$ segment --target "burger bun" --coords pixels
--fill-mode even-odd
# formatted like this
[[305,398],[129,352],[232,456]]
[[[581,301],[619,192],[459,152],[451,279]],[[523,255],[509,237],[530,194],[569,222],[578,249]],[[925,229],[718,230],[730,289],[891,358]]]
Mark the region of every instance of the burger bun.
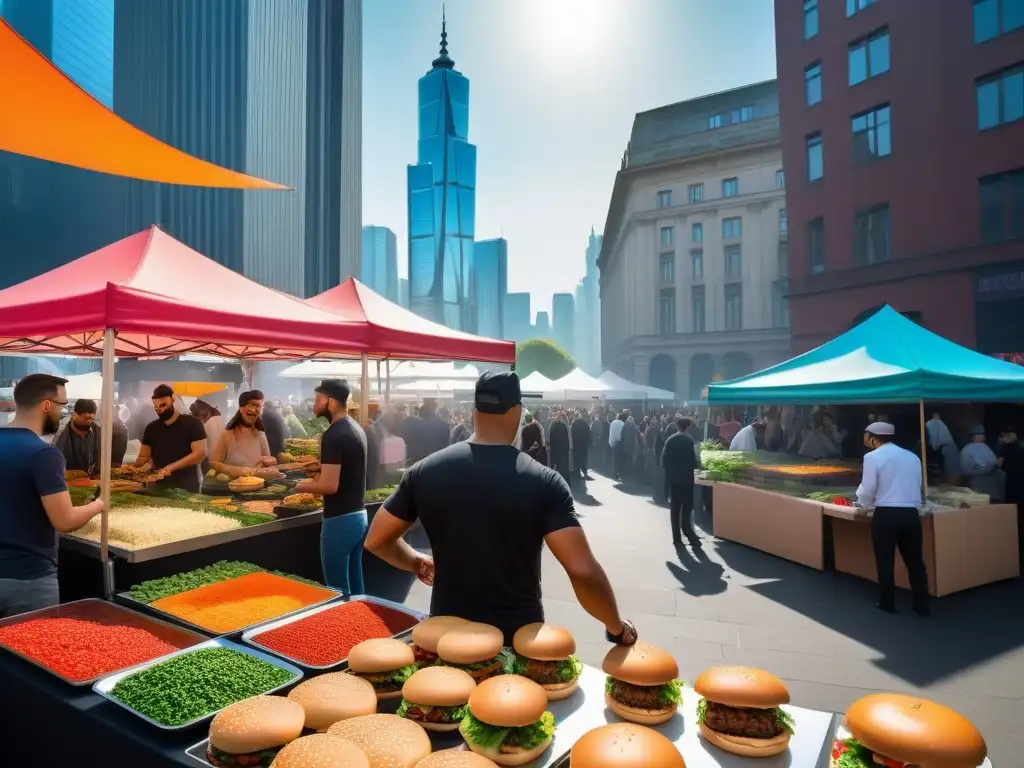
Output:
[[389,672],[415,664],[415,656],[413,650],[407,643],[394,639],[369,639],[359,643],[350,650],[348,658],[348,669],[357,674],[377,674]]
[[423,668],[414,673],[404,684],[401,691],[402,696],[411,704],[441,707],[461,706],[466,704],[476,687],[476,682],[470,674],[462,670],[451,667],[433,666]]
[[622,723],[615,723],[596,728],[583,735],[570,750],[570,762],[573,768],[686,768],[682,754],[670,740],[660,733],[649,728],[637,725]]
[[372,714],[341,721],[330,727],[327,734],[349,740],[365,752],[372,768],[412,768],[432,751],[431,742],[425,730],[416,723],[392,714]]
[[305,728],[316,731],[324,731],[336,722],[354,717],[375,713],[377,708],[377,697],[372,685],[366,680],[356,675],[340,672],[336,672],[305,680],[288,693],[287,698],[300,704],[305,712]]
[[739,708],[771,709],[790,702],[790,695],[787,686],[776,676],[762,669],[739,666],[714,666],[703,671],[694,682],[694,691],[708,700],[728,707]]
[[437,643],[437,653],[444,662],[462,665],[474,664],[494,658],[501,651],[504,639],[503,633],[496,627],[484,623],[469,622],[457,626],[444,633]]
[[669,707],[654,709],[644,709],[631,707],[620,702],[606,692],[605,697],[606,704],[611,711],[623,720],[633,723],[648,726],[660,725],[672,719],[676,713],[678,708],[675,704]]
[[615,646],[607,654],[602,665],[603,671],[612,677],[623,682],[639,686],[659,686],[677,678],[679,674],[678,664],[669,652],[645,642],[639,642],[631,646]]
[[579,679],[578,677],[568,682],[548,684],[542,684],[542,688],[545,690],[548,701],[556,701],[565,699],[572,695],[578,688],[579,684]]
[[468,620],[453,616],[440,615],[430,617],[413,627],[411,637],[413,644],[430,653],[437,653],[437,643],[443,635],[455,627],[467,624]]
[[460,749],[446,749],[433,753],[418,763],[415,768],[494,768],[495,762],[471,751]]
[[473,752],[487,758],[497,765],[502,766],[522,766],[535,760],[548,749],[554,739],[550,737],[528,751],[517,747],[511,752],[502,752],[496,749],[486,749],[476,744],[468,742],[469,749]]
[[325,734],[313,734],[295,740],[284,747],[273,760],[274,768],[373,768],[365,752],[352,742],[342,738]]
[[562,661],[567,659],[576,652],[576,644],[573,635],[567,630],[561,627],[544,623],[532,623],[522,627],[516,631],[513,640],[513,649],[519,654],[530,659],[545,661]]
[[745,757],[760,758],[773,756],[782,753],[788,748],[791,735],[789,731],[785,730],[776,737],[768,739],[742,737],[725,734],[712,730],[706,724],[700,723],[700,731],[703,738],[716,747],[724,751]]
[[221,710],[212,720],[209,733],[209,744],[217,749],[232,754],[248,754],[281,746],[298,738],[301,734],[305,720],[305,713],[301,705],[285,697],[262,695],[240,701]]
[[469,710],[475,718],[490,725],[505,728],[515,728],[530,725],[538,721],[546,709],[548,698],[543,688],[530,679],[515,675],[500,675],[481,682],[472,693],[468,701]]

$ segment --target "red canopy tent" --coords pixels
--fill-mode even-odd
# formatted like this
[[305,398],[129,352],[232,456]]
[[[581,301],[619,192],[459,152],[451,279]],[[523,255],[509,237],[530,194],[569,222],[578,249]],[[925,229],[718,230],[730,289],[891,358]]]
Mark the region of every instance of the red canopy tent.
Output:
[[483,337],[457,331],[425,319],[383,297],[354,278],[349,278],[345,282],[306,301],[310,306],[329,311],[347,323],[358,324],[364,329],[368,355],[375,358],[426,359],[476,361],[512,364],[515,362],[515,343]]

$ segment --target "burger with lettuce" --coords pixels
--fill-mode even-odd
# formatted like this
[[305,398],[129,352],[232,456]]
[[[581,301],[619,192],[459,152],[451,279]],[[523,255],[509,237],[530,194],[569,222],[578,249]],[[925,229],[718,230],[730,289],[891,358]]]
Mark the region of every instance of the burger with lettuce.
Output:
[[419,670],[406,681],[402,689],[403,699],[397,711],[397,715],[416,722],[427,730],[443,732],[457,730],[466,714],[469,697],[477,685],[469,673],[452,667],[430,666]]
[[564,628],[542,623],[534,623],[523,626],[514,634],[513,647],[516,653],[513,673],[529,678],[545,689],[549,701],[560,700],[569,697],[578,687],[583,665],[574,655],[576,648],[574,637]]
[[624,720],[647,726],[665,723],[675,715],[682,698],[678,666],[674,658],[667,651],[644,642],[630,646],[616,646],[605,657],[602,668],[608,676],[606,682],[606,705],[617,715]]
[[552,712],[546,711],[547,696],[543,688],[533,681],[519,675],[500,675],[481,682],[469,697],[468,708],[459,729],[469,749],[501,766],[522,766],[538,758],[550,745],[554,737],[555,724]]
[[417,670],[413,649],[406,643],[393,639],[369,639],[358,644],[351,649],[348,659],[348,668],[350,672],[368,681],[373,687],[378,700],[394,699],[402,697],[402,686]]
[[694,683],[694,690],[703,697],[698,704],[698,721],[701,733],[705,740],[722,750],[746,757],[767,757],[779,754],[787,749],[794,729],[793,719],[780,705],[790,702],[789,690],[780,679],[768,672],[754,668],[738,666],[716,666],[704,671]]

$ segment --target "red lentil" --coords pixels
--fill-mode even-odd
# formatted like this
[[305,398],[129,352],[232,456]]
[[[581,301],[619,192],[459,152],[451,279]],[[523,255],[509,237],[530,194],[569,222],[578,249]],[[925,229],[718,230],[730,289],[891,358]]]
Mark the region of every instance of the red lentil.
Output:
[[0,628],[0,645],[22,654],[59,675],[76,682],[93,679],[199,643],[203,640],[170,627],[155,623],[133,612],[108,603],[90,602],[60,606],[22,621]]
[[340,662],[346,659],[352,647],[365,640],[375,638],[386,638],[410,628],[418,622],[415,618],[397,610],[363,601],[341,604],[285,626],[259,634],[254,639],[261,645],[313,666],[324,666]]

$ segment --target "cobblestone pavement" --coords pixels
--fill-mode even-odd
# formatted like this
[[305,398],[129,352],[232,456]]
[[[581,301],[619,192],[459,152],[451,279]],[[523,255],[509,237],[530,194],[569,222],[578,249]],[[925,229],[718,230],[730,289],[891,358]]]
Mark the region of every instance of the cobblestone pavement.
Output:
[[[847,575],[819,572],[707,535],[700,556],[674,551],[669,533],[667,510],[651,503],[648,497],[628,494],[598,475],[588,486],[591,497],[578,507],[593,548],[614,585],[623,615],[635,621],[641,637],[671,650],[679,661],[682,677],[692,681],[704,667],[722,662],[759,666],[778,674],[789,685],[794,703],[804,707],[842,712],[854,699],[873,691],[916,693],[954,707],[975,722],[984,733],[996,768],[1024,766],[1019,739],[1024,717],[1024,579],[992,585],[935,601],[932,618],[920,618],[909,611],[909,597],[903,594],[899,614],[890,617],[874,609],[874,585]],[[579,656],[586,662],[598,666],[607,649],[601,627],[578,606],[565,573],[546,552],[543,573],[547,619],[567,626],[577,638]],[[430,591],[417,582],[390,583],[387,596],[426,610]],[[698,516],[697,523],[709,531],[710,524]],[[425,549],[425,542],[414,540],[412,544]]]

